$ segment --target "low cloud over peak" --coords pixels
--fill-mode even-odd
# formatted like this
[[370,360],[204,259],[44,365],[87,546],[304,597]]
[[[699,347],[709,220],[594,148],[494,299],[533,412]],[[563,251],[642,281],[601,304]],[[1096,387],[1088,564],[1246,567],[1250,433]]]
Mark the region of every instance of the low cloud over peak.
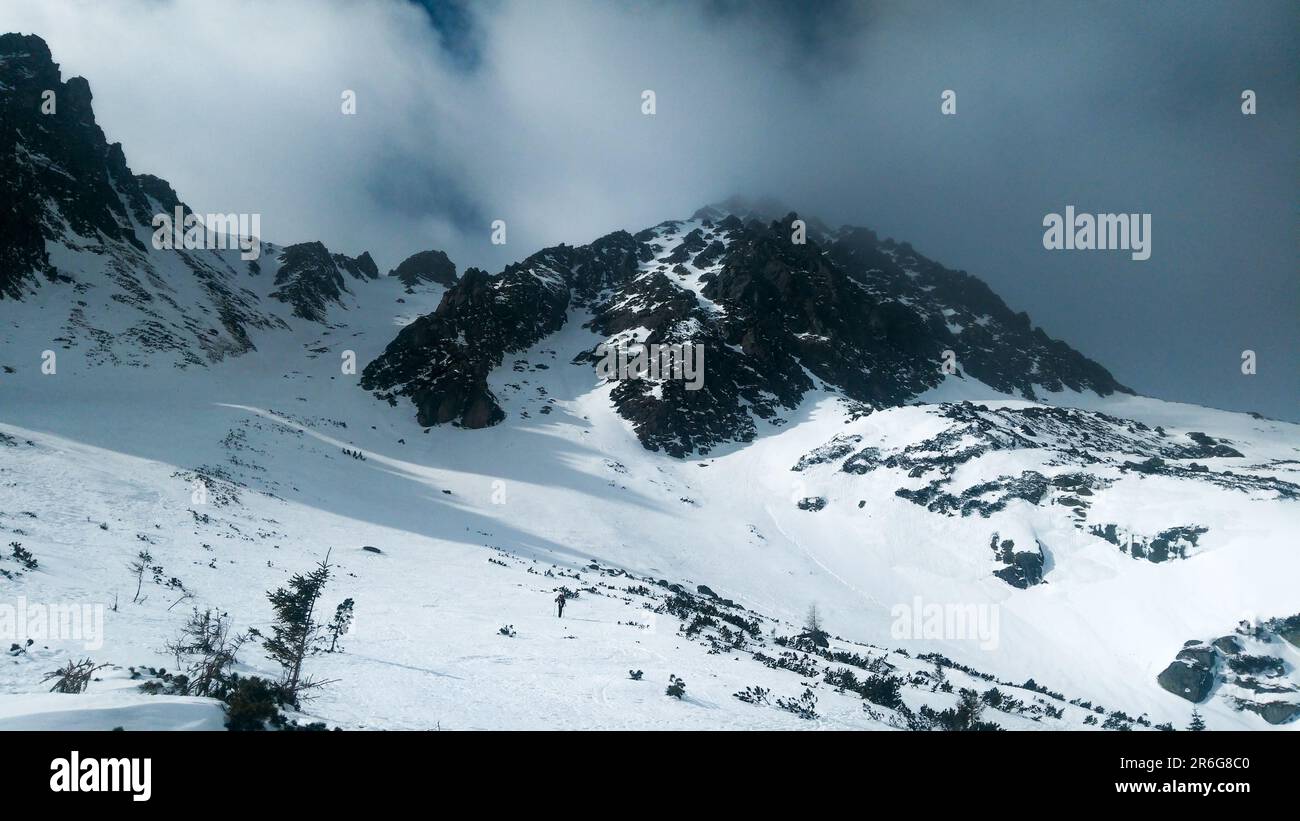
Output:
[[[66,73],[87,76],[108,139],[122,142],[132,169],[166,178],[185,201],[206,211],[260,212],[267,237],[285,243],[317,239],[352,256],[368,249],[384,271],[418,250],[444,248],[459,267],[499,268],[547,244],[584,242],[618,227],[636,230],[738,193],[773,197],[828,224],[863,224],[989,281],[1012,306],[1112,368],[1119,380],[1155,395],[1294,418],[1300,386],[1296,234],[1292,222],[1300,63],[1293,48],[1300,24],[1288,3],[997,4],[974,14],[953,3],[735,3],[729,1],[613,4],[510,2],[483,3],[224,0],[220,15],[198,0],[135,0],[95,5],[50,0],[6,5],[5,28],[42,35]],[[1152,214],[1152,258],[1043,250],[1041,219],[1070,205],[1082,211]],[[1244,348],[1258,352],[1259,374],[1243,379],[1237,367]],[[1257,92],[1259,113],[1247,118],[1239,109],[1242,89]],[[509,226],[507,245],[492,246],[490,223],[500,218]],[[940,94],[954,90],[956,115],[940,114]],[[341,114],[340,94],[356,92],[356,115]],[[654,115],[643,113],[644,91],[654,91]]]

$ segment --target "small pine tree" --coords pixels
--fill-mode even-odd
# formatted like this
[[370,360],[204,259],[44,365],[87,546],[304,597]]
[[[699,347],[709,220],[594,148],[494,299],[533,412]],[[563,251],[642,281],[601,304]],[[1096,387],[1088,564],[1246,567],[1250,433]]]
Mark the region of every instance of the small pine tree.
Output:
[[166,646],[166,650],[174,655],[177,669],[185,672],[182,694],[209,697],[221,697],[227,690],[239,650],[248,639],[248,635],[232,633],[232,628],[228,615],[210,608],[200,612],[196,607],[178,637]]
[[977,692],[972,689],[962,688],[959,693],[959,699],[956,711],[957,726],[963,730],[979,730],[982,724],[981,719],[984,705]]
[[684,697],[686,686],[685,681],[674,674],[670,676],[670,682],[666,690],[666,695],[680,699]]
[[128,568],[135,576],[137,581],[137,588],[133,597],[132,603],[139,603],[142,584],[144,574],[150,567],[154,559],[147,550],[142,550],[138,554],[135,560],[129,563]]
[[1198,709],[1194,708],[1192,712],[1191,720],[1188,727],[1189,731],[1206,731],[1206,725]]
[[819,611],[815,603],[810,605],[806,616],[804,628],[811,636],[822,632],[822,624]]
[[288,700],[296,704],[302,691],[321,685],[304,678],[302,672],[303,663],[310,656],[320,651],[319,646],[323,625],[315,619],[314,612],[325,585],[331,577],[332,566],[328,562],[328,555],[310,573],[293,575],[286,586],[267,593],[275,616],[270,637],[264,638],[263,645],[269,658],[282,667],[281,687]]
[[946,673],[942,664],[936,659],[934,662],[934,670],[932,674],[932,679],[934,683],[931,690],[933,692],[943,688],[946,693],[951,688],[945,688],[947,681]]
[[810,605],[805,618],[804,635],[813,640],[813,642],[819,646],[828,646],[827,639],[828,635],[824,629],[819,609],[815,603]]
[[348,632],[352,623],[354,615],[354,600],[349,597],[339,604],[327,628],[330,638],[330,645],[327,651],[332,653],[339,649],[338,644],[339,638]]

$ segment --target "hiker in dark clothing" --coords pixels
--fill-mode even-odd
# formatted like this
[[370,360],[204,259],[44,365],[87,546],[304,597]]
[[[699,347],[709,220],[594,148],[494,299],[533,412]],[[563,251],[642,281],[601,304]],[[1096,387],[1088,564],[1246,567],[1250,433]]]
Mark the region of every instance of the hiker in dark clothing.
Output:
[[562,618],[563,611],[565,606],[566,599],[565,594],[561,593],[557,595],[556,600],[558,610],[557,613],[557,618]]

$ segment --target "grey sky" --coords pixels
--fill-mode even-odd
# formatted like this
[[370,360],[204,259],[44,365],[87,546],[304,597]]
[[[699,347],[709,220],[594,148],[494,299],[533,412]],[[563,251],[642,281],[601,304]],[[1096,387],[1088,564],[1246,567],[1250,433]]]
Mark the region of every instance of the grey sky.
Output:
[[[775,197],[826,222],[863,224],[985,279],[1014,308],[1110,368],[1122,382],[1154,396],[1300,419],[1300,292],[1295,213],[1300,120],[1300,7],[1293,3],[880,3],[692,2],[596,4],[578,0],[482,3],[200,0],[0,0],[0,28],[42,34],[66,72],[90,79],[101,126],[124,146],[133,169],[166,177],[189,204],[206,211],[259,212],[268,238],[284,243],[321,238],[333,251],[371,251],[384,271],[417,249],[444,248],[458,264],[496,269],[547,244],[585,241],[615,228],[638,229],[735,193]],[[1088,212],[1151,212],[1152,258],[1141,263],[1120,252],[1043,250],[1042,218],[1069,205]],[[500,217],[510,226],[505,248],[489,244],[489,222]],[[345,118],[338,110],[342,89],[357,91],[358,114]],[[1247,87],[1258,94],[1258,114],[1242,116],[1239,95]],[[1243,349],[1258,352],[1258,375],[1239,374]],[[939,114],[943,89],[957,92],[957,116]],[[657,115],[640,114],[642,89],[657,92]]]

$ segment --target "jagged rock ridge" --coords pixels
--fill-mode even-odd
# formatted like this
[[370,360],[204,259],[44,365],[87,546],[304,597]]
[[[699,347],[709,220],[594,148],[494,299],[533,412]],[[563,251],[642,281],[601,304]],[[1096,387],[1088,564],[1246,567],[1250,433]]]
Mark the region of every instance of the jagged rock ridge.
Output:
[[[1031,326],[1026,315],[1013,313],[982,283],[965,273],[950,271],[891,241],[880,241],[867,229],[811,230],[805,244],[792,243],[790,227],[797,214],[764,223],[709,207],[688,221],[670,221],[632,235],[617,231],[586,246],[548,248],[492,277],[480,273],[450,289],[436,312],[400,333],[383,355],[367,366],[362,385],[383,397],[410,396],[422,424],[453,422],[472,428],[497,423],[505,415],[486,378],[507,353],[521,351],[562,327],[572,314],[606,342],[632,346],[687,343],[704,347],[706,376],[699,390],[689,390],[682,380],[622,379],[612,385],[610,399],[647,448],[678,456],[707,453],[721,443],[753,440],[760,422],[778,426],[809,392],[823,387],[866,409],[899,405],[940,384],[945,351],[954,351],[960,369],[1000,389],[1035,399],[1042,390],[1091,390],[1102,395],[1128,390],[1099,365]],[[569,352],[577,362],[596,362],[593,349]]]
[[[36,301],[64,316],[52,330],[52,345],[79,349],[85,364],[151,365],[156,355],[178,367],[200,366],[254,350],[253,332],[288,329],[295,319],[324,323],[329,309],[343,306],[349,281],[373,281],[380,275],[368,252],[354,258],[330,252],[319,241],[281,248],[254,238],[255,259],[242,259],[240,249],[158,248],[153,245],[155,215],[195,214],[164,179],[131,171],[120,143],[109,143],[95,120],[89,83],[78,76],[64,81],[46,43],[38,35],[0,34],[0,186],[6,193],[0,205],[0,300]],[[68,296],[49,294],[48,288],[68,289]]]
[[355,279],[375,279],[379,276],[377,267],[367,251],[355,259],[342,254],[331,254],[321,242],[308,242],[285,247],[279,257],[280,266],[274,277],[276,289],[269,295],[293,306],[295,316],[314,321],[324,321],[328,303],[338,303],[342,295],[348,291],[344,273]]

